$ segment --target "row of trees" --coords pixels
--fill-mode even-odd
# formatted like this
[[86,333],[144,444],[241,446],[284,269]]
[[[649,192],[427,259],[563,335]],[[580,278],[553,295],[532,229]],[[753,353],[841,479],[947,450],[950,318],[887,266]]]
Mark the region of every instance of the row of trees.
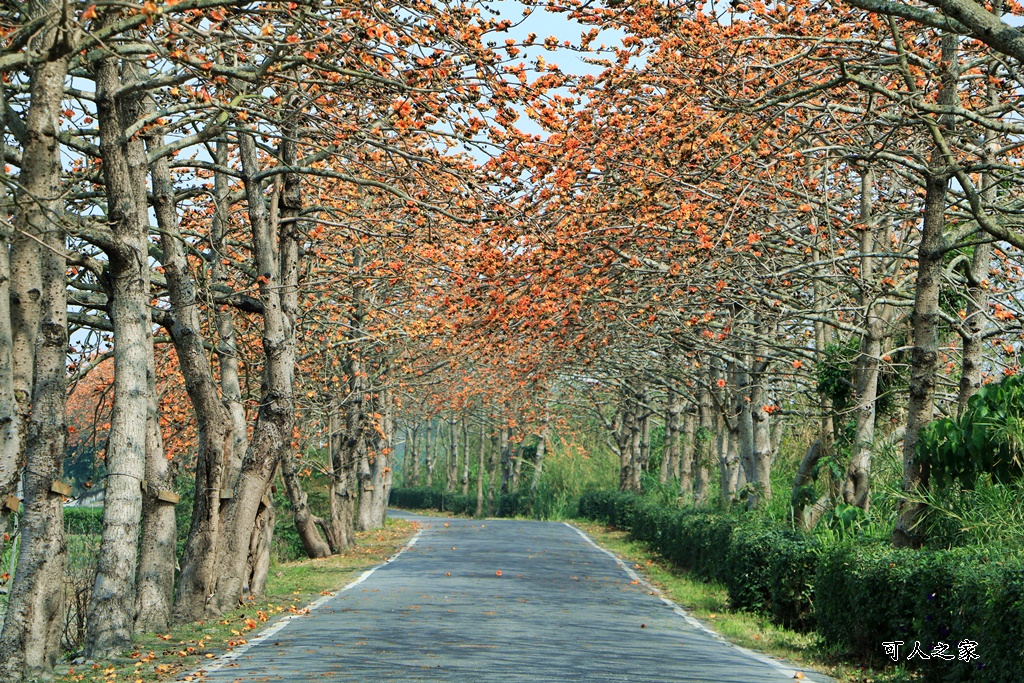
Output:
[[[267,576],[274,511],[268,491],[279,476],[308,554],[322,557],[350,545],[353,529],[382,525],[390,482],[396,408],[404,401],[403,383],[420,372],[424,347],[441,327],[425,300],[438,286],[440,247],[469,250],[498,203],[477,185],[471,160],[455,150],[510,138],[511,105],[531,93],[504,53],[487,47],[488,36],[511,25],[467,3],[227,2],[223,0],[185,0],[173,3],[31,3],[4,9],[2,41],[3,240],[0,246],[0,493],[8,502],[0,521],[17,559],[0,640],[0,670],[5,681],[45,674],[59,655],[63,606],[61,584],[66,556],[63,517],[68,391],[103,366],[109,369],[110,423],[80,424],[103,461],[104,519],[98,569],[87,616],[85,652],[96,659],[129,647],[133,632],[220,613],[262,588]],[[195,473],[195,495],[184,553],[175,557],[175,473],[181,468]],[[331,486],[329,516],[311,514],[301,480],[313,465],[323,467]],[[303,463],[309,445],[327,454],[321,463]]]
[[[561,10],[591,28],[580,47],[591,48],[599,31],[614,28],[626,35],[619,46],[598,51],[592,62],[604,69],[530,110],[547,135],[514,145],[487,167],[520,193],[519,214],[490,234],[504,254],[500,273],[458,283],[466,308],[485,309],[492,324],[484,333],[503,350],[510,334],[528,351],[517,354],[509,382],[520,373],[562,397],[562,406],[589,412],[620,459],[620,488],[638,491],[651,459],[652,425],[666,432],[658,478],[678,477],[684,500],[705,503],[713,487],[725,502],[742,495],[750,507],[762,507],[772,495],[772,465],[786,429],[817,432],[797,468],[790,503],[795,522],[808,527],[837,504],[868,510],[872,503],[873,459],[888,444],[901,444],[904,494],[893,538],[898,545],[919,546],[924,540],[921,501],[929,487],[929,468],[918,438],[936,416],[964,414],[979,387],[1020,371],[1019,111],[1013,3],[934,3],[938,10],[895,3],[736,3],[729,9],[634,1],[603,7],[575,3]],[[1021,472],[1012,448],[991,463],[991,472]]]

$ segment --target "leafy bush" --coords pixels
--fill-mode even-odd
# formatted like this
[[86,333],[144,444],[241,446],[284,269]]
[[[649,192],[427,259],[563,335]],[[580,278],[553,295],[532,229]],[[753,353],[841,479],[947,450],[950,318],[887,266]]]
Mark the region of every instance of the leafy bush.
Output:
[[[593,492],[580,498],[579,515],[624,529],[678,565],[705,579],[726,584],[733,607],[766,613],[776,622],[796,629],[816,628],[824,643],[867,663],[889,664],[882,642],[902,641],[901,658],[909,667],[921,669],[927,680],[1014,683],[1021,680],[1021,663],[1024,659],[1024,551],[1002,552],[977,546],[947,550],[894,549],[883,541],[868,541],[865,535],[837,534],[815,538],[778,525],[727,514],[664,508],[635,495],[616,492]],[[954,659],[905,660],[917,641],[929,656],[936,645],[946,642]],[[962,661],[957,647],[965,641],[977,643],[978,660]]]
[[[423,510],[427,509],[472,516],[476,511],[476,494],[463,495],[459,493],[450,493],[422,487],[410,487],[406,488],[392,488],[388,504],[396,507],[415,510]],[[525,492],[512,492],[496,496],[495,505],[495,516],[508,518],[534,515],[534,505],[529,494]]]
[[754,523],[737,516],[686,509],[667,508],[632,494],[616,492],[593,492],[580,497],[579,516],[598,520],[629,531],[633,537],[648,544],[672,562],[706,580],[719,582],[727,587],[732,605],[737,609],[767,613],[788,627],[806,629],[812,622],[812,590],[819,545],[815,540],[797,532],[767,523]]
[[[390,491],[389,505],[401,508],[416,510],[435,510],[457,514],[474,515],[476,510],[476,499],[475,494],[465,495],[458,493],[450,493],[423,487],[395,487]],[[506,507],[515,509],[515,500],[509,500],[507,495],[499,498]]]
[[389,500],[390,505],[401,508],[416,509],[441,509],[441,492],[433,489],[422,487],[397,487],[391,489]]
[[922,430],[917,444],[916,457],[929,466],[932,479],[937,485],[948,486],[955,482],[966,488],[972,487],[980,475],[989,474],[998,482],[1004,483],[1024,476],[1024,375],[1011,375],[998,383],[982,386],[968,402],[967,408],[959,418],[951,417],[933,421]]
[[104,511],[102,507],[64,507],[64,520],[66,533],[70,535],[102,535]]
[[978,547],[940,551],[896,549],[877,544],[865,547],[844,545],[825,552],[818,567],[815,589],[817,627],[825,642],[863,660],[885,661],[881,644],[885,641],[903,641],[903,658],[918,641],[929,655],[937,643],[949,644],[951,654],[958,655],[958,645],[966,640],[977,643],[978,660],[913,660],[908,663],[926,672],[930,680],[1018,682],[1024,657],[1024,555],[992,555]]
[[797,533],[787,531],[785,537],[772,546],[769,567],[769,595],[768,612],[774,621],[794,630],[807,631],[814,626],[814,582],[821,549],[821,544],[814,539]]

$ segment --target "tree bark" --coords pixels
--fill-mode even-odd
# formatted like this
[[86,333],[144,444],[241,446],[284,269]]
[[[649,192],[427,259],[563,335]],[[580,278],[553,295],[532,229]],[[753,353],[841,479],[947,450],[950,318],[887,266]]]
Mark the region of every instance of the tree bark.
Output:
[[458,449],[455,426],[456,421],[453,417],[448,420],[449,430],[449,435],[448,454],[446,472],[445,491],[449,493],[454,492],[458,478]]
[[751,440],[751,476],[747,503],[750,510],[763,507],[772,498],[771,475],[771,467],[773,456],[770,422],[770,414],[763,409],[766,402],[766,394],[764,385],[767,362],[755,358],[750,373],[749,401],[747,404],[752,421]]
[[203,618],[216,581],[215,561],[218,555],[221,527],[221,492],[225,489],[225,465],[232,457],[232,447],[236,440],[234,421],[221,399],[205,349],[195,283],[185,252],[183,239],[179,231],[173,184],[169,166],[165,159],[158,159],[151,167],[154,198],[154,211],[161,234],[164,273],[169,295],[171,324],[168,332],[174,344],[179,366],[196,420],[198,443],[195,471],[194,500],[189,530],[181,560],[181,571],[178,581],[172,618],[180,623]]
[[736,484],[738,493],[748,481],[754,483],[753,440],[753,419],[751,406],[750,383],[750,374],[748,370],[748,356],[742,361],[731,365],[730,375],[735,378],[735,385],[733,413],[737,422],[735,432],[737,440],[738,449],[735,454],[741,470],[739,475],[743,481]]
[[271,555],[270,551],[276,514],[268,491],[261,503],[250,539],[250,545],[247,562],[246,572],[250,593],[258,595],[264,594],[269,573]]
[[264,493],[286,449],[291,448],[294,420],[293,372],[295,355],[294,326],[286,298],[297,286],[297,268],[282,268],[280,255],[288,256],[293,250],[291,242],[297,239],[294,222],[280,229],[277,236],[271,223],[258,174],[259,170],[255,141],[251,132],[239,132],[238,144],[252,237],[253,252],[263,313],[263,345],[264,363],[260,406],[256,426],[241,467],[240,475],[228,504],[223,523],[224,541],[220,551],[214,608],[221,611],[234,607],[246,588],[246,565],[252,532]]
[[[924,534],[919,525],[925,508],[916,498],[929,486],[929,472],[927,466],[916,459],[916,446],[920,432],[933,418],[938,355],[940,315],[939,299],[943,269],[946,194],[950,175],[946,169],[947,163],[936,146],[931,163],[943,170],[930,172],[925,179],[925,199],[921,241],[918,251],[918,268],[912,321],[914,342],[912,352],[906,430],[903,447],[903,473],[902,490],[908,497],[900,500],[897,519],[893,534],[893,544],[898,547],[920,547],[924,541]],[[952,105],[956,97],[958,35],[942,34],[942,77],[938,99],[939,105]]]
[[711,392],[706,388],[701,388],[698,395],[697,418],[697,430],[694,437],[693,465],[694,475],[693,503],[695,507],[701,507],[707,504],[709,497],[711,452],[714,444]]
[[806,452],[799,465],[794,481],[791,494],[791,505],[794,517],[794,527],[801,529],[812,529],[809,518],[810,507],[807,503],[808,493],[813,493],[813,471],[823,453],[822,442],[820,438],[813,442]]
[[425,470],[426,468],[425,483],[426,487],[430,488],[433,484],[433,476],[435,465],[435,458],[431,443],[432,425],[432,418],[427,421],[425,432],[424,448],[425,452]]
[[499,491],[500,495],[497,501],[496,515],[500,517],[502,513],[502,509],[501,505],[502,501],[501,497],[509,493],[509,486],[512,470],[512,448],[510,439],[511,433],[511,428],[504,427],[500,427],[498,433],[498,447],[500,487]]
[[[492,438],[491,449],[491,456],[487,464],[488,480],[487,503],[487,517],[495,516],[495,502],[496,488],[501,485],[497,483],[497,475],[500,470],[502,449],[497,442],[500,437],[496,435]],[[498,435],[502,433],[503,428],[499,428]]]
[[104,503],[104,519],[96,579],[89,604],[84,650],[90,658],[105,659],[130,646],[134,631],[138,553],[142,512],[142,482],[145,476],[149,396],[147,340],[152,345],[149,307],[148,204],[146,196],[146,156],[142,139],[125,133],[143,112],[138,94],[127,98],[116,95],[121,86],[133,81],[128,71],[122,78],[120,59],[113,55],[103,58],[96,67],[96,102],[108,220],[112,233],[111,245],[105,249],[108,256],[110,317],[113,327],[114,396],[106,457],[107,470]]
[[[957,413],[958,417],[966,410],[969,400],[978,390],[982,383],[984,343],[988,329],[986,314],[990,297],[988,280],[993,250],[993,244],[989,239],[975,246],[970,266],[967,270],[967,302],[962,330],[962,354]],[[991,206],[997,199],[998,174],[992,173],[983,173],[981,179],[981,193],[983,202]],[[985,148],[981,160],[988,166],[995,167],[997,160],[995,153],[999,146],[998,134],[993,131],[985,129]],[[999,91],[993,82],[998,76],[1000,66],[993,63],[988,66],[989,76],[987,92],[990,105],[994,107],[999,105]],[[998,0],[993,3],[992,13],[998,17],[1002,12],[1002,1]]]
[[5,680],[14,681],[48,675],[59,654],[64,615],[64,606],[62,585],[67,553],[64,535],[63,497],[50,489],[61,477],[66,444],[66,352],[68,340],[66,312],[64,233],[57,227],[43,238],[51,250],[43,251],[42,294],[43,314],[37,341],[33,397],[26,449],[26,466],[23,478],[24,507],[21,519],[19,555],[0,641],[0,670]]
[[650,462],[651,444],[651,411],[648,406],[649,395],[645,385],[638,401],[638,407],[640,411],[640,419],[639,442],[637,450],[638,456],[638,463],[634,470],[636,479],[635,484],[638,491],[643,492],[643,475],[647,470]]
[[514,491],[518,491],[521,477],[525,444],[525,438],[517,444],[514,451],[511,476],[510,480],[510,490]]
[[[249,431],[242,397],[234,314],[230,306],[215,307],[214,320],[217,334],[214,351],[219,371],[221,400],[225,406],[230,420],[229,427],[230,440],[222,454],[223,480],[220,486],[225,490],[232,490],[238,478],[243,457],[248,447]],[[224,172],[214,172],[214,211],[211,222],[211,243],[214,253],[209,269],[210,280],[217,286],[230,288],[230,275],[222,260],[229,257],[227,238],[230,226],[230,188],[231,180]],[[227,168],[229,160],[229,150],[227,141],[218,141],[214,149],[214,160],[218,167]]]
[[659,471],[659,481],[663,486],[671,479],[679,480],[680,474],[680,417],[682,410],[681,398],[670,383],[666,388],[665,432],[662,459]]
[[[22,437],[23,423],[15,393],[11,304],[12,287],[11,278],[11,246],[15,238],[15,233],[8,231],[7,223],[3,220],[0,224],[0,556],[4,555],[6,544],[5,537],[11,527],[10,520],[15,513],[6,506],[7,499],[15,495],[18,487],[23,442]],[[7,193],[8,179],[4,166],[0,163],[0,215],[6,216],[12,210]],[[5,158],[6,148],[4,138],[6,131],[4,88],[0,88],[0,158]]]
[[[332,554],[328,543],[321,537],[319,529],[323,527],[324,521],[311,513],[308,503],[308,496],[302,487],[299,478],[299,471],[298,462],[291,448],[284,450],[281,468],[282,479],[292,510],[293,520],[301,542],[306,553],[309,558],[323,558]],[[257,547],[251,543],[251,547]]]
[[[160,491],[174,491],[174,466],[164,455],[156,387],[155,351],[152,345],[152,322],[147,328],[147,382],[149,386],[149,409],[147,417],[147,436],[144,496],[136,606],[135,629],[146,631],[166,630],[172,619],[176,556],[177,525],[174,504],[157,498]],[[166,157],[154,162],[150,168],[153,197],[153,210],[165,241],[178,238],[177,218],[172,179]],[[161,146],[162,136],[154,134],[145,138],[146,145],[150,148]],[[172,316],[176,310],[172,303]]]
[[871,455],[873,446],[882,333],[882,324],[870,288],[874,280],[875,258],[872,254],[875,250],[875,234],[876,224],[871,209],[874,182],[872,170],[868,168],[861,173],[861,199],[860,218],[865,227],[861,232],[861,282],[860,303],[865,315],[864,330],[855,367],[855,383],[856,417],[854,442],[843,493],[845,503],[867,510],[869,505]]
[[[420,485],[420,469],[419,454],[417,447],[418,425],[412,428],[409,440],[409,448],[407,457],[411,458],[410,472],[411,470],[411,481],[405,485],[415,487]],[[409,433],[407,428],[407,435]]]
[[463,449],[461,484],[461,493],[464,497],[468,495],[470,482],[470,441],[468,419],[464,414],[461,421],[461,429],[463,444]]
[[[677,435],[676,476],[679,483],[678,496],[680,503],[684,505],[692,504],[694,496],[695,484],[694,478],[695,464],[695,441],[697,416],[692,405],[682,409],[682,426],[681,431],[677,425],[675,430]],[[676,414],[672,419],[679,425],[680,415]]]
[[135,629],[145,631],[163,631],[170,625],[173,602],[177,528],[174,504],[168,501],[162,501],[157,496],[160,491],[174,491],[173,466],[164,454],[156,389],[156,371],[153,345],[151,338],[148,343],[147,380],[149,387],[149,410],[147,415],[146,482],[143,491],[143,510],[135,616]]
[[[329,421],[331,461],[332,470],[329,506],[330,510],[330,524],[325,527],[324,531],[332,552],[339,553],[354,542],[355,480],[355,462],[361,416],[350,406],[345,414],[344,427],[337,407],[332,405]],[[351,378],[350,382],[356,378],[350,373],[346,373]]]
[[[15,238],[11,256],[12,371],[15,397],[26,420],[24,494],[17,568],[10,590],[7,613],[0,636],[0,678],[14,682],[27,677],[48,676],[59,654],[64,612],[62,583],[67,550],[64,540],[62,496],[51,492],[51,484],[61,477],[66,443],[66,353],[68,345],[65,240],[62,218],[58,125],[68,62],[68,46],[58,43],[58,27],[52,22],[61,16],[59,5],[49,3],[28,6],[32,15],[53,17],[29,41],[27,50],[36,55],[47,55],[48,60],[31,70],[29,86],[31,101],[26,123],[27,136],[22,155],[23,163],[15,219],[24,235]],[[48,248],[40,250],[33,238],[41,240]]]
[[535,500],[536,494],[542,477],[544,461],[546,454],[546,445],[548,436],[549,424],[549,415],[545,413],[544,420],[540,429],[537,435],[539,439],[535,453],[535,466],[530,488],[531,500]]
[[[372,447],[362,459],[365,464],[365,476],[362,477],[357,520],[357,529],[364,531],[380,528],[384,526],[392,480],[390,464],[391,456],[393,410],[390,389],[385,383],[374,395],[375,404],[372,413],[380,415],[379,422],[373,429],[366,429],[371,439]],[[386,372],[381,375],[386,382],[388,376]]]
[[[277,234],[279,280],[282,286],[280,296],[283,342],[286,353],[293,353],[295,329],[299,319],[298,294],[299,272],[298,235],[301,230],[300,218],[302,201],[299,176],[293,172],[278,177],[273,193],[268,221],[272,231]],[[294,523],[308,557],[321,558],[331,555],[331,549],[319,532],[325,522],[311,513],[308,504],[308,496],[302,487],[298,460],[290,437],[280,446],[281,474],[292,509]],[[289,126],[286,130],[279,148],[280,162],[287,167],[294,167],[297,163],[296,131]],[[260,542],[263,533],[255,528],[266,520],[260,520],[258,511],[254,526],[254,534],[250,539],[250,552],[261,551],[270,546]],[[284,363],[281,370],[288,376],[282,379],[282,388],[286,385],[291,393],[293,368]],[[269,562],[261,558],[250,557],[247,564],[253,569]],[[268,497],[261,507],[264,512],[272,508]]]
[[479,430],[479,442],[478,465],[476,483],[476,508],[474,517],[483,517],[484,499],[484,474],[486,467],[485,463],[486,459],[486,443],[485,424],[481,422]]

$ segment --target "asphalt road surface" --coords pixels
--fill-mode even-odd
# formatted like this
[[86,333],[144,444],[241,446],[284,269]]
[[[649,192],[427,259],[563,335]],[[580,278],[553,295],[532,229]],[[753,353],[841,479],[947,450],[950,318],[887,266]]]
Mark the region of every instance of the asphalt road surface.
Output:
[[[204,680],[219,682],[353,681],[365,682],[416,681],[483,683],[589,681],[597,682],[748,683],[792,681],[798,669],[724,643],[674,605],[657,595],[626,567],[571,526],[552,522],[426,518],[396,513],[420,521],[423,527],[412,546],[356,584],[323,601],[308,614],[271,627],[264,638],[211,664]],[[806,681],[828,681],[822,675],[800,670]]]

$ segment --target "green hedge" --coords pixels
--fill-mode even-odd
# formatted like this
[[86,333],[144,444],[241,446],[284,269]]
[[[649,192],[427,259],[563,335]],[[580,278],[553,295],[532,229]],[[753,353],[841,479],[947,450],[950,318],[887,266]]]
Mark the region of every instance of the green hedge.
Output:
[[[419,487],[407,487],[403,488],[392,488],[389,499],[389,505],[400,508],[415,510],[435,510],[452,514],[473,516],[476,511],[476,496],[445,492],[431,488]],[[506,517],[529,516],[531,511],[530,495],[516,492],[497,496],[495,502],[495,517]]]
[[818,553],[818,543],[797,533],[732,516],[685,509],[667,509],[633,494],[617,492],[593,492],[580,497],[579,516],[610,524],[629,531],[634,538],[647,543],[672,562],[706,580],[722,583],[727,587],[732,605],[737,609],[762,612],[771,615],[779,622],[793,628],[807,630],[812,624],[812,594],[808,585],[809,578],[813,577]]
[[65,528],[67,534],[81,535],[102,534],[103,526],[103,517],[104,511],[103,507],[68,507],[63,508]]
[[[1024,679],[1024,552],[1002,553],[974,547],[951,550],[900,550],[879,542],[825,546],[815,538],[781,527],[735,515],[662,508],[638,496],[616,492],[594,492],[580,498],[579,515],[622,528],[680,566],[705,579],[725,584],[733,607],[767,614],[776,622],[798,629],[816,629],[825,644],[864,662],[883,665],[889,661],[881,643],[901,640],[901,663],[923,671],[928,681],[990,681],[996,683],[1018,683]],[[928,655],[938,643],[945,643],[954,659],[905,660],[918,641]],[[958,645],[966,640],[977,643],[978,660],[960,661]]]
[[815,579],[816,613],[819,630],[825,641],[864,659],[881,659],[880,644],[881,640],[903,640],[906,655],[917,641],[929,649],[937,643],[948,643],[951,653],[958,654],[956,646],[965,641],[977,642],[978,661],[918,661],[917,667],[928,670],[934,680],[1024,681],[1024,557],[1012,555],[991,555],[981,548],[962,548],[950,550],[905,550],[878,544],[858,547],[845,545],[823,554]]

